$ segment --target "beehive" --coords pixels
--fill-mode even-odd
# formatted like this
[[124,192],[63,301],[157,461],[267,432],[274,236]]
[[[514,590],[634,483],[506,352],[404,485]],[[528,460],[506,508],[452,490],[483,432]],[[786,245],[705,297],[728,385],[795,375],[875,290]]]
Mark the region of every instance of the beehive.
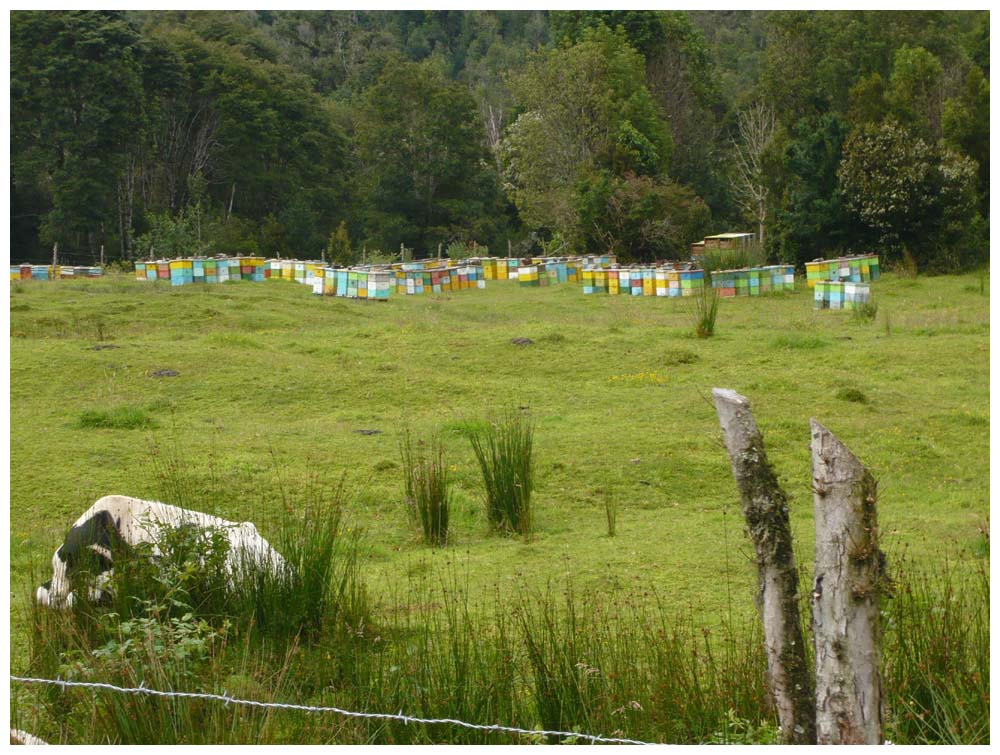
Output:
[[853,310],[870,301],[870,284],[845,281],[816,281],[814,285],[814,309],[842,309]]
[[772,291],[794,290],[794,267],[790,265],[774,265],[762,267],[715,271],[711,275],[713,289],[717,289],[719,295],[724,297],[741,296],[755,296]]
[[806,263],[806,269],[807,285],[812,288],[817,281],[847,281],[857,283],[878,280],[880,276],[880,270],[878,256],[874,254],[866,254],[832,259],[819,259]]

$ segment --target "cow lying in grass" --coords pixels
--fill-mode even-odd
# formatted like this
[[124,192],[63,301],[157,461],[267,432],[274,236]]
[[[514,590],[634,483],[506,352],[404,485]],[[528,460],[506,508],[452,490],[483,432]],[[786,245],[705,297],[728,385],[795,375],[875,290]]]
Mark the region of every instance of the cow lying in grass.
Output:
[[53,557],[53,577],[37,589],[36,599],[39,604],[55,608],[71,607],[78,598],[73,594],[74,575],[83,569],[91,576],[87,598],[95,603],[105,599],[112,573],[114,554],[126,554],[140,544],[152,545],[152,557],[161,556],[158,546],[162,537],[172,529],[192,527],[200,531],[219,533],[225,547],[224,571],[228,578],[236,577],[247,568],[264,568],[276,572],[285,567],[285,561],[257,531],[252,522],[235,523],[210,515],[162,503],[117,495],[100,498],[78,519]]

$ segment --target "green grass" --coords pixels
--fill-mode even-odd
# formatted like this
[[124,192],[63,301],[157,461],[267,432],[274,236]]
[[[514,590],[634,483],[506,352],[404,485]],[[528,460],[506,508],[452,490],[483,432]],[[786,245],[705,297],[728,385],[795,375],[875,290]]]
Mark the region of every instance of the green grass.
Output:
[[[882,314],[876,327],[841,312],[815,311],[805,286],[787,296],[721,300],[718,333],[708,340],[694,337],[688,302],[650,298],[584,296],[575,284],[533,290],[491,281],[486,290],[367,303],[314,297],[305,286],[265,283],[176,289],[121,279],[21,283],[10,293],[11,665],[15,672],[27,665],[29,624],[23,608],[71,522],[98,497],[114,492],[160,499],[234,519],[250,519],[274,543],[284,517],[304,510],[316,479],[335,486],[345,474],[341,528],[362,533],[357,563],[376,615],[407,615],[415,623],[450,619],[398,595],[407,579],[435,580],[455,571],[470,594],[499,600],[470,602],[469,612],[497,632],[496,608],[572,574],[577,591],[609,604],[653,593],[698,632],[752,621],[756,577],[739,524],[739,502],[709,397],[712,386],[730,387],[750,397],[773,463],[789,495],[797,561],[809,572],[813,537],[809,418],[815,417],[839,436],[879,478],[879,521],[891,564],[905,552],[913,569],[934,573],[949,553],[959,574],[985,560],[980,530],[989,510],[989,300],[972,274],[911,280],[887,275],[876,284]],[[489,532],[480,470],[467,437],[481,429],[493,406],[525,407],[535,421],[534,533],[531,540],[497,538]],[[398,448],[404,426],[421,438],[439,431],[453,489],[448,549],[439,553],[418,542],[403,511]],[[156,423],[140,430],[81,428],[80,413],[88,407],[120,407],[155,413]],[[612,486],[618,511],[615,538],[607,537],[603,491]],[[497,698],[483,697],[477,716],[511,722]],[[272,686],[269,692],[322,698],[312,687]],[[371,681],[369,703],[390,705],[395,700]],[[733,728],[760,724],[741,703]],[[864,394],[867,404],[837,396],[848,388]],[[657,380],[616,380],[621,375],[657,375]],[[536,342],[526,349],[509,343],[521,335]],[[150,374],[169,367],[180,376],[158,379]],[[726,721],[698,725],[710,735]],[[117,350],[91,350],[111,339]],[[540,662],[551,663],[540,638]]]
[[77,425],[82,429],[90,428],[105,429],[146,429],[154,426],[154,421],[144,408],[132,406],[120,406],[107,409],[88,409],[80,413]]

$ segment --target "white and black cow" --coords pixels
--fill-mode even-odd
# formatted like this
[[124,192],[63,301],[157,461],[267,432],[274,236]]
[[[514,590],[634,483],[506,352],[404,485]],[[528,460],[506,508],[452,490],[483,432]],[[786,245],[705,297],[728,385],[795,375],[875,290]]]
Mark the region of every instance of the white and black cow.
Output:
[[102,600],[113,569],[113,554],[143,543],[152,544],[154,556],[159,555],[157,544],[165,528],[191,526],[204,529],[215,528],[225,533],[229,541],[226,563],[227,575],[232,577],[245,565],[263,565],[274,571],[285,568],[285,561],[257,531],[252,522],[235,523],[214,516],[162,503],[111,494],[96,501],[74,524],[53,557],[53,577],[36,590],[36,599],[39,604],[55,608],[71,607],[76,599],[71,589],[71,574],[75,568],[86,565],[95,577],[89,588],[88,598],[93,601]]

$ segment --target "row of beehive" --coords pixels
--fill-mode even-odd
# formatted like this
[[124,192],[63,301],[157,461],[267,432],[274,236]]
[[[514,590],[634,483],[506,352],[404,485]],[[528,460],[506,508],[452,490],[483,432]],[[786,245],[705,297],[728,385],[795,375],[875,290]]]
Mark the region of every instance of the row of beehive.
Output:
[[248,257],[235,258],[189,258],[169,260],[139,261],[135,262],[135,275],[137,280],[167,280],[173,286],[178,286],[196,283],[221,283],[233,280],[261,281],[265,279],[265,262],[264,258]]
[[704,286],[704,270],[671,270],[651,268],[616,268],[606,269],[586,266],[581,273],[584,294],[598,294],[671,297],[690,296]]
[[805,263],[807,284],[811,289],[817,281],[838,281],[858,283],[878,280],[880,276],[879,258],[874,254],[866,254],[826,260],[816,260]]
[[546,285],[542,283],[534,283],[535,279],[541,280],[543,270],[556,269],[555,277],[548,275],[549,282],[572,282],[578,280],[578,271],[585,266],[608,268],[616,265],[616,257],[612,255],[590,255],[570,257],[535,257],[523,259],[517,258],[477,258],[468,261],[482,267],[484,280],[521,280],[522,269],[528,277],[527,285]]
[[552,260],[542,263],[519,266],[516,273],[516,278],[522,287],[543,287],[560,283],[580,281],[581,264],[579,260],[573,259],[566,260]]
[[794,265],[773,265],[762,267],[717,271],[711,273],[712,286],[717,290],[720,296],[728,297],[739,296],[757,296],[761,294],[775,291],[794,290]]
[[852,310],[866,304],[870,301],[870,284],[841,281],[814,281],[814,309],[839,309]]
[[376,300],[388,300],[393,287],[393,272],[389,270],[333,268],[320,268],[311,275],[313,292],[320,295]]
[[77,278],[96,278],[103,276],[103,268],[98,266],[61,266],[21,264],[10,266],[10,280],[47,280]]
[[430,292],[437,293],[465,290],[475,288],[485,288],[484,268],[474,265],[455,266],[415,270],[394,270],[395,291],[402,295],[417,295]]

